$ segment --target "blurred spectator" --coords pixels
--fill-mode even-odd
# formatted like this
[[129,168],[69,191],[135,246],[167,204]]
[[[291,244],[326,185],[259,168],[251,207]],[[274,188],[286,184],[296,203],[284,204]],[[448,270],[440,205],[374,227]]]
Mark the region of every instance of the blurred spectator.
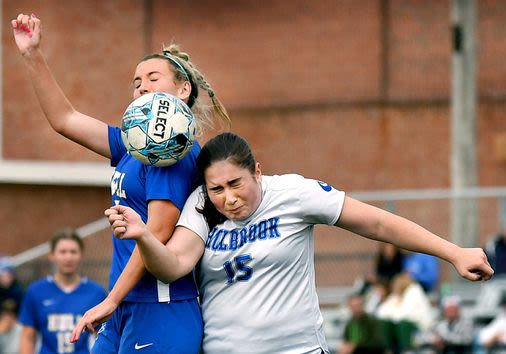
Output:
[[392,278],[403,271],[403,255],[400,249],[396,246],[389,243],[379,243],[379,248],[376,255],[375,260],[375,281],[387,282],[391,282]]
[[18,321],[18,310],[19,304],[14,299],[10,298],[2,301],[0,304],[0,354],[15,354],[19,353],[21,330],[21,326]]
[[490,264],[495,272],[494,276],[502,275],[506,275],[506,235],[505,228],[501,226],[501,230],[496,234],[490,237],[485,246],[485,251],[487,255]]
[[390,293],[390,282],[386,280],[382,281],[378,281],[375,283],[370,285],[364,295],[365,307],[365,311],[371,314],[375,314],[380,305],[384,302]]
[[400,249],[396,246],[389,243],[379,242],[378,245],[378,249],[375,255],[373,273],[364,277],[357,278],[354,285],[355,291],[364,296],[365,302],[366,312],[373,313],[378,305],[385,299],[389,291],[391,279],[396,275],[402,272],[403,266],[403,255]]
[[16,278],[16,277],[13,265],[9,257],[0,257],[0,303],[2,303],[6,300],[10,299],[14,300],[16,304],[20,304],[22,300],[24,294],[24,290]]
[[433,313],[428,296],[423,290],[421,286],[406,273],[401,273],[393,278],[391,288],[392,291],[385,301],[380,305],[377,311],[377,317],[381,319],[389,347],[394,348],[394,352],[400,352],[413,347],[415,334],[419,331],[426,331],[432,326],[433,320]]
[[21,326],[18,322],[18,317],[19,307],[23,299],[24,294],[24,290],[17,279],[15,273],[14,267],[9,257],[0,257],[0,354],[15,354],[19,353],[19,347],[21,331]]
[[461,309],[460,298],[456,295],[445,297],[441,303],[443,317],[424,337],[420,344],[424,344],[429,345],[437,349],[438,353],[449,354],[470,353],[472,349],[472,345],[474,334],[474,326],[472,320],[461,317]]
[[436,289],[439,279],[439,265],[437,257],[422,253],[412,252],[405,256],[403,264],[403,271],[409,273],[412,279],[418,282],[426,293],[429,293]]
[[375,317],[365,312],[364,305],[364,301],[361,295],[356,294],[349,297],[348,301],[348,305],[351,312],[351,317],[346,324],[343,335],[343,340],[339,352],[341,354],[357,354],[361,353],[368,354],[384,353],[383,333],[379,322]]
[[70,229],[64,229],[54,235],[51,241],[51,251],[48,257],[55,267],[55,274],[30,284],[22,304],[19,320],[23,324],[20,345],[22,354],[34,354],[37,335],[41,337],[40,353],[68,353],[89,354],[89,332],[83,333],[80,340],[75,343],[70,343],[71,334],[76,324],[86,311],[102,301],[106,295],[104,289],[98,284],[79,275],[78,270],[84,246],[82,240]]
[[[501,308],[500,311],[494,319],[489,324],[482,328],[478,335],[477,341],[479,345],[488,348],[495,346],[505,346],[506,344],[506,294],[503,294],[500,303]],[[494,351],[494,353],[499,353],[498,351]]]

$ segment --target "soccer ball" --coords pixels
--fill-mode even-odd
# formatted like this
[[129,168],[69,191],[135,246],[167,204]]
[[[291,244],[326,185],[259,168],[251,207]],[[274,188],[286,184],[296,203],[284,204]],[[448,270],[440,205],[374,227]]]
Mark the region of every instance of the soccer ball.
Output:
[[166,93],[157,92],[146,94],[136,99],[127,107],[122,120],[122,139],[125,146],[132,156],[147,165],[160,166],[169,166],[182,159],[192,148],[195,141],[196,129],[195,120],[191,110],[181,99]]

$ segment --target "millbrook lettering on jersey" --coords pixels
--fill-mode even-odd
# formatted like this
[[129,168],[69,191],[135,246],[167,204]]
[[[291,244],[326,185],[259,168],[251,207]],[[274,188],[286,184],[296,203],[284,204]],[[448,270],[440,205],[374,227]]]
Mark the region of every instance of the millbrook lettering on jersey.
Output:
[[273,217],[248,226],[241,229],[228,230],[215,227],[209,234],[205,247],[216,251],[226,251],[239,249],[246,244],[269,239],[272,238],[277,238],[281,236],[278,227],[279,217]]

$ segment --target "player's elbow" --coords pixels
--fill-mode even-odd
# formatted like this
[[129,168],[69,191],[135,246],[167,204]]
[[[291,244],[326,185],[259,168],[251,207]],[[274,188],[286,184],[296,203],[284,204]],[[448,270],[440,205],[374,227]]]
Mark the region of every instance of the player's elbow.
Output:
[[146,268],[149,273],[150,273],[156,278],[160,281],[166,284],[170,283],[178,279],[172,274],[165,269],[166,270],[162,270],[155,268],[150,268],[148,265]]
[[175,281],[190,273],[193,269],[189,269],[183,265],[179,262],[175,262],[171,264],[167,264],[162,267],[158,265],[154,267],[146,266],[147,270],[159,280],[164,283],[167,284]]
[[72,107],[68,107],[66,110],[57,113],[53,112],[49,113],[50,112],[46,113],[48,120],[53,130],[59,134],[67,137],[71,136],[72,124],[73,116],[77,113]]
[[179,279],[189,273],[184,274],[180,273],[168,272],[159,272],[158,274],[152,273],[156,278],[165,284],[168,284],[173,282]]

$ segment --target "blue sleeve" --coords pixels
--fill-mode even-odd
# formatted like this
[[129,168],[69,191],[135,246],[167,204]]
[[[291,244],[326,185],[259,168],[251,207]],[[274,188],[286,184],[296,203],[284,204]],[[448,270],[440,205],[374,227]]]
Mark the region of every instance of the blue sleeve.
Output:
[[127,153],[127,151],[123,143],[121,136],[121,129],[117,127],[112,126],[108,126],[108,137],[111,156],[111,161],[110,163],[112,167],[116,167],[123,155]]
[[38,329],[39,325],[36,316],[37,310],[36,301],[36,297],[34,293],[33,288],[30,287],[27,291],[22,301],[21,306],[19,318],[19,322],[23,325],[32,327]]

